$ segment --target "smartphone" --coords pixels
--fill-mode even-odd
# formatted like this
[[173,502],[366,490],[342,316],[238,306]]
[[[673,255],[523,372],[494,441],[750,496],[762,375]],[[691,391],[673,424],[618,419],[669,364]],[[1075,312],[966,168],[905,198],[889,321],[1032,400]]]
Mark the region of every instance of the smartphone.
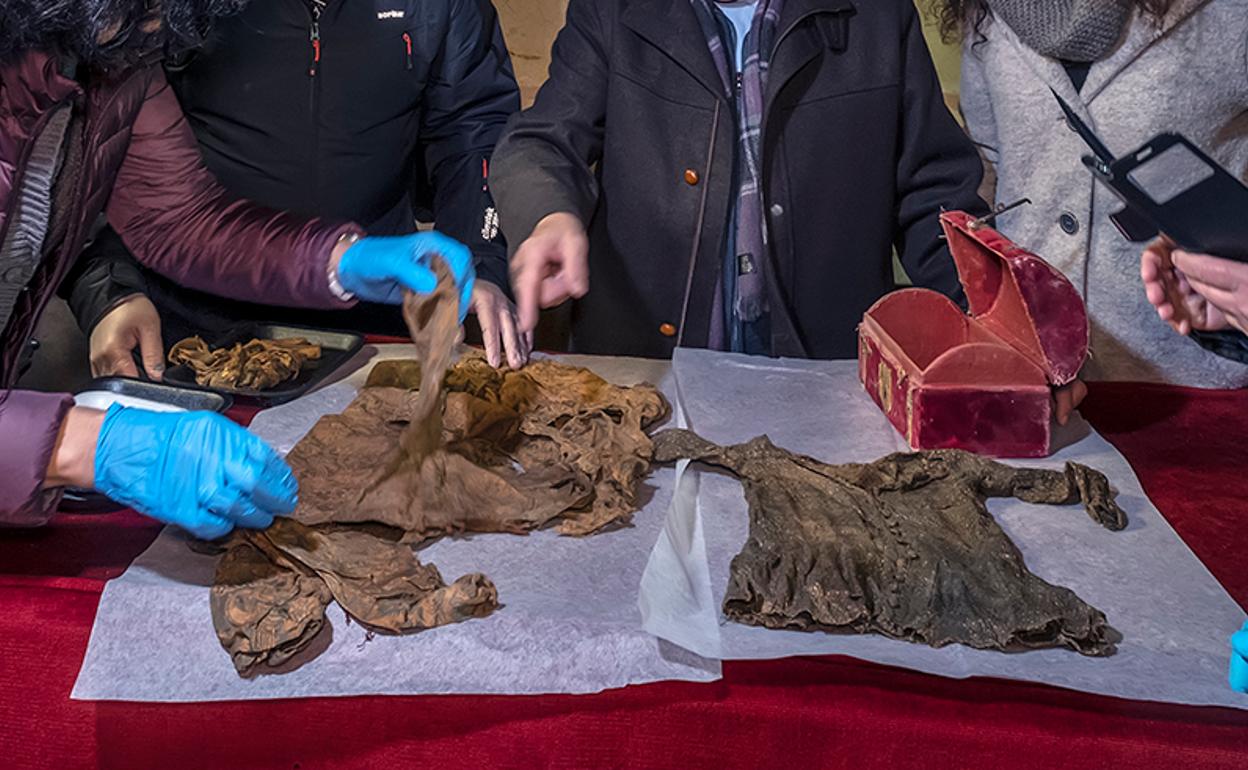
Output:
[[1127,205],[1128,217],[1116,222],[1129,238],[1128,228],[1140,232],[1140,224],[1146,221],[1185,250],[1248,263],[1248,187],[1183,136],[1175,133],[1163,133],[1133,152],[1108,162],[1094,156],[1084,156],[1083,163]]

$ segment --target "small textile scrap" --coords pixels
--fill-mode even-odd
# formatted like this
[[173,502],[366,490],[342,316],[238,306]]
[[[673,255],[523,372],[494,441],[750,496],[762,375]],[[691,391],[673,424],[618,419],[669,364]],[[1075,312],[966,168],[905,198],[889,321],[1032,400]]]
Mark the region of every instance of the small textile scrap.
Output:
[[228,348],[211,349],[202,338],[195,336],[182,340],[173,346],[168,357],[170,364],[188,366],[194,374],[197,384],[208,387],[259,390],[271,388],[296,377],[306,364],[321,358],[322,348],[301,338],[275,339],[254,339],[246,343],[237,343]]
[[1111,530],[1122,530],[1127,522],[1105,475],[1071,462],[1061,471],[1015,468],[957,450],[892,455],[870,464],[831,465],[775,447],[765,436],[737,446],[720,447],[684,430],[669,430],[655,436],[655,462],[695,459],[730,471],[742,481],[750,513],[749,539],[732,563],[722,611],[730,620],[769,628],[878,634],[937,647],[957,642],[974,648],[1006,651],[1066,647],[1088,656],[1112,655],[1118,637],[1103,615],[1066,588],[1051,585],[1028,570],[1018,549],[988,512],[986,497],[1015,497],[1026,502],[1064,505],[1081,502],[1094,522]]

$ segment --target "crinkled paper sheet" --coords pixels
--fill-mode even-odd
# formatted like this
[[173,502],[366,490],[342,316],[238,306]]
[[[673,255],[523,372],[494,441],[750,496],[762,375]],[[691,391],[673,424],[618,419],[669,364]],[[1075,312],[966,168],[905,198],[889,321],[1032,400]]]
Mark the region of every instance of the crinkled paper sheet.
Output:
[[[329,648],[298,670],[249,680],[239,678],[213,630],[208,601],[216,559],[190,552],[181,533],[168,527],[122,576],[105,586],[87,653],[72,696],[79,699],[179,702],[384,694],[477,693],[584,693],[660,680],[710,681],[719,678],[719,662],[703,659],[642,630],[637,598],[642,569],[666,518],[674,472],[660,467],[643,486],[644,508],[635,515],[633,527],[584,538],[561,537],[548,530],[525,537],[492,534],[441,540],[419,551],[421,562],[434,563],[448,581],[470,572],[484,572],[497,584],[502,607],[490,616],[403,636],[369,635],[332,604],[327,613],[332,636],[317,640]],[[324,415],[341,412],[354,397],[375,360],[413,357],[411,345],[366,347],[350,375],[307,396],[257,415],[251,429],[284,454]],[[566,362],[587,366],[618,385],[650,380],[674,403],[669,363],[642,360],[568,357]]]
[[[1135,699],[1248,708],[1248,697],[1230,691],[1226,681],[1230,634],[1241,627],[1246,614],[1191,552],[1146,497],[1130,466],[1114,448],[1083,424],[1063,436],[1068,445],[1052,458],[1018,464],[1059,469],[1067,459],[1083,463],[1108,474],[1131,521],[1125,532],[1111,532],[1092,523],[1079,506],[1055,507],[992,499],[988,507],[1021,550],[1031,571],[1050,582],[1068,587],[1108,616],[1109,623],[1124,635],[1117,654],[1109,658],[1086,658],[1064,649],[1010,654],[952,646],[940,650],[879,637],[768,630],[727,622],[720,611],[732,557],[739,552],[748,532],[748,511],[740,483],[734,477],[681,462],[673,506],[643,579],[641,606],[648,631],[711,659],[763,659],[802,655],[837,654],[952,677],[987,676],[1033,681],[1088,692]],[[868,462],[908,448],[858,384],[856,363],[761,360],[702,351],[678,350],[674,362],[677,393],[675,421],[718,444],[740,443],[765,432],[779,446],[833,463]]]

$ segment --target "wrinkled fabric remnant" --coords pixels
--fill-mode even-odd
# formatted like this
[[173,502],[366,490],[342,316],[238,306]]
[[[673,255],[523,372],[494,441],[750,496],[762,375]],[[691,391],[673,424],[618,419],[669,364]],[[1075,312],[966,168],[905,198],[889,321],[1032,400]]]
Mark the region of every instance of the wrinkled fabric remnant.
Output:
[[1008,651],[1065,646],[1089,657],[1113,654],[1118,637],[1101,613],[1066,588],[1051,585],[1026,569],[1021,553],[989,513],[985,498],[1011,496],[1027,502],[1063,505],[1081,502],[1094,522],[1116,531],[1128,523],[1105,476],[1084,466],[1068,462],[1064,471],[1015,468],[957,450],[892,455],[870,464],[831,465],[775,447],[765,436],[737,446],[720,447],[684,430],[668,430],[655,436],[655,462],[695,459],[730,471],[742,481],[750,513],[749,538],[732,563],[722,611],[729,620],[772,628],[878,634],[937,647],[957,642],[975,648]]
[[499,606],[496,588],[483,574],[469,574],[447,585],[434,565],[421,565],[410,545],[439,535],[464,531],[522,533],[558,521],[563,534],[584,535],[627,522],[637,507],[637,485],[649,471],[652,445],[645,430],[668,414],[668,404],[653,386],[618,388],[584,369],[539,361],[520,371],[497,371],[477,355],[468,357],[448,370],[458,334],[458,291],[441,261],[433,265],[440,282],[432,295],[405,297],[404,311],[420,360],[378,363],[363,390],[341,415],[324,416],[286,458],[300,481],[300,505],[291,519],[281,519],[264,532],[236,532],[228,543],[210,595],[214,627],[241,675],[277,670],[310,646],[325,624],[324,610],[331,598],[359,623],[382,632],[404,633],[487,615]]
[[209,600],[215,629],[240,674],[249,675],[281,666],[309,645],[324,626],[324,611],[332,598],[349,616],[370,629],[400,634],[488,615],[498,606],[496,587],[482,574],[465,575],[448,586],[434,565],[422,565],[407,545],[361,530],[330,526],[310,528],[288,519],[279,519],[265,532],[236,532],[219,564]]
[[202,338],[195,336],[183,340],[174,345],[167,358],[172,365],[187,365],[194,374],[197,384],[208,387],[259,390],[271,388],[296,377],[308,361],[320,360],[322,348],[301,338],[253,340],[226,348],[211,349]]
[[669,406],[656,389],[646,384],[627,388],[612,385],[588,370],[540,360],[518,371],[493,369],[480,355],[467,356],[446,372],[442,435],[444,446],[418,464],[402,464],[402,438],[420,412],[420,392],[407,391],[422,381],[422,366],[405,361],[379,363],[356,400],[341,414],[323,417],[287,457],[300,483],[300,503],[294,518],[311,526],[327,522],[377,522],[403,530],[411,541],[460,531],[525,532],[557,521],[561,534],[586,535],[627,523],[637,507],[637,487],[649,470],[652,444],[645,430],[667,416]]

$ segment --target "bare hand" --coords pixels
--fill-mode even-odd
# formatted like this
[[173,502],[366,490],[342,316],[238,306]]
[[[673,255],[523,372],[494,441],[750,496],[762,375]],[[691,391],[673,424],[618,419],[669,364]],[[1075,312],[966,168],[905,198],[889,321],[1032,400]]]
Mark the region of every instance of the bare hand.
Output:
[[533,347],[533,331],[518,332],[515,306],[499,287],[486,280],[477,280],[472,291],[470,311],[476,315],[480,326],[488,362],[494,367],[502,366],[502,354],[506,354],[507,365],[513,369],[519,369],[527,363]]
[[60,427],[55,445],[47,467],[43,484],[44,490],[69,486],[88,489],[94,485],[94,468],[97,440],[105,415],[102,411],[73,406],[67,413]]
[[1207,314],[1222,323],[1222,329],[1228,324],[1242,332],[1248,331],[1248,264],[1204,254],[1194,254],[1175,249],[1172,254],[1172,260],[1178,273],[1185,281],[1189,289],[1208,303]]
[[1142,254],[1140,272],[1148,300],[1155,308],[1159,317],[1180,334],[1187,335],[1193,330],[1206,331],[1216,331],[1224,329],[1229,325],[1229,318],[1203,294],[1196,290],[1184,272],[1176,266],[1175,257],[1179,253],[1172,242],[1163,237],[1152,242]]
[[1058,425],[1065,426],[1069,421],[1070,417],[1086,397],[1088,393],[1088,388],[1082,380],[1076,380],[1063,387],[1056,388],[1053,395],[1054,403],[1054,412]]
[[132,353],[136,347],[140,350],[144,368],[149,378],[158,381],[162,379],[165,366],[160,317],[155,307],[145,295],[137,294],[124,300],[105,315],[91,333],[89,343],[91,370],[94,377],[117,376],[139,377]]
[[555,307],[568,299],[583,297],[589,289],[588,242],[584,226],[576,216],[568,213],[555,213],[544,218],[518,249],[511,262],[512,284],[519,308],[519,325],[522,332],[532,332],[536,327],[540,308]]

